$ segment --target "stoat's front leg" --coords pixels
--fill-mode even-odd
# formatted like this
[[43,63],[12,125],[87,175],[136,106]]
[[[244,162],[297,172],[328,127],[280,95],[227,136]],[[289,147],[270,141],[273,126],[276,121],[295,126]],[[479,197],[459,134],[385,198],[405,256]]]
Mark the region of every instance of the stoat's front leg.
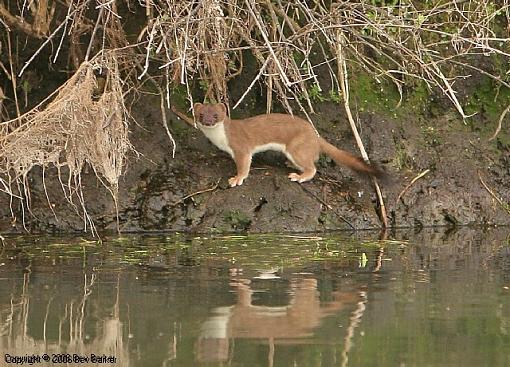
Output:
[[248,176],[251,164],[252,155],[250,153],[242,152],[238,152],[234,151],[233,157],[235,161],[237,170],[236,176],[229,178],[228,181],[231,187],[239,186],[243,184],[244,179]]

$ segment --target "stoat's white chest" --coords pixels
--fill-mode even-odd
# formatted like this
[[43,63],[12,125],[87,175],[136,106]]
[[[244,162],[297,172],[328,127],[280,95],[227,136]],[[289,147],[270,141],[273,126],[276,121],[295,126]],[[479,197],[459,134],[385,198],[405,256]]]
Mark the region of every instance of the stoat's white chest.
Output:
[[[199,125],[200,129],[209,140],[218,148],[230,154],[234,159],[234,154],[232,149],[227,138],[225,130],[224,123],[219,123],[214,126],[210,127]],[[250,153],[250,155],[270,150],[284,153],[291,162],[299,168],[295,162],[292,156],[286,150],[286,145],[279,143],[270,143],[266,144],[260,145],[254,147]]]
[[199,126],[200,129],[204,134],[215,146],[224,151],[228,153],[233,157],[233,152],[229,144],[226,134],[225,130],[224,123],[219,123],[212,127],[203,126]]

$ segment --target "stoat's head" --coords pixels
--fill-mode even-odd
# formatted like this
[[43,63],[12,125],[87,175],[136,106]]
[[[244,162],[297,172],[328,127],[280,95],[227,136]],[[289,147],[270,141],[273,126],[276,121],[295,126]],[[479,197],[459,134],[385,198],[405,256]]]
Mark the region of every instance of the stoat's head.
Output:
[[194,111],[195,121],[199,124],[204,127],[213,127],[223,122],[227,116],[227,109],[225,103],[208,104],[194,103]]

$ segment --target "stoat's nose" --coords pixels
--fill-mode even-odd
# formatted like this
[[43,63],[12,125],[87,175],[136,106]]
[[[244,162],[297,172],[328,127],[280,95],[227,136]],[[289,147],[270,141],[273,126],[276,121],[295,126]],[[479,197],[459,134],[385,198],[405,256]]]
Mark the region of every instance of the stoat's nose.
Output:
[[208,119],[204,119],[206,120],[204,121],[207,126],[212,126],[216,123],[214,119],[212,118],[206,118]]

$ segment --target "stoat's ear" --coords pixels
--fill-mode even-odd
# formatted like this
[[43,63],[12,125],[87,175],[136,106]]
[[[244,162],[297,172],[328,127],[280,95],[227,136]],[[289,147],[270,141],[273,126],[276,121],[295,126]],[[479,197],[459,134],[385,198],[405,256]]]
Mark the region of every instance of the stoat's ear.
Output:
[[197,114],[203,106],[203,104],[201,103],[195,103],[193,107],[194,113],[195,114]]
[[227,115],[228,115],[227,110],[228,112],[228,109],[225,103],[218,103],[218,104],[223,111],[224,114]]

